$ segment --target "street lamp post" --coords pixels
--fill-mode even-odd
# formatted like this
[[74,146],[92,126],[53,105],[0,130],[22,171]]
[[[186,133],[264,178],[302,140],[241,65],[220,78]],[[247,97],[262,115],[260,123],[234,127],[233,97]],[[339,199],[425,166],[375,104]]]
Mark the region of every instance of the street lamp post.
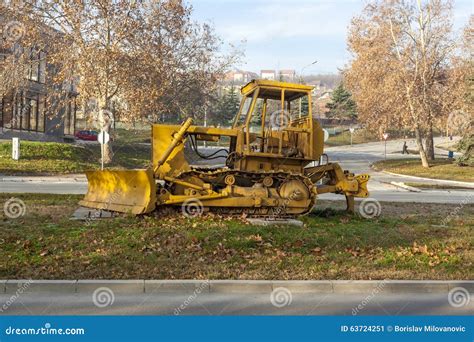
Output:
[[307,65],[302,68],[301,67],[300,73],[300,77],[302,83],[303,80],[303,73],[304,69],[305,69],[317,63],[318,61],[316,60],[311,63]]

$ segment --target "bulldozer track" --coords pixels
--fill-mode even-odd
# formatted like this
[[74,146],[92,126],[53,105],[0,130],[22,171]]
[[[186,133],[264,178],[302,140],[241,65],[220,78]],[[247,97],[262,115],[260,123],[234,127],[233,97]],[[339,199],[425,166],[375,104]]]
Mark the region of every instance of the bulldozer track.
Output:
[[257,208],[239,207],[235,208],[221,207],[206,207],[207,210],[217,214],[231,216],[242,216],[256,218],[276,219],[287,218],[293,218],[310,213],[316,202],[317,193],[315,186],[310,178],[298,173],[293,173],[279,170],[277,171],[266,171],[256,172],[242,171],[229,169],[225,167],[211,170],[204,168],[195,168],[190,171],[183,172],[176,177],[178,179],[185,179],[189,177],[197,177],[204,181],[212,184],[215,186],[224,186],[225,178],[230,175],[234,176],[237,179],[244,179],[253,183],[261,183],[267,177],[272,177],[275,181],[272,187],[277,188],[279,184],[289,180],[300,180],[307,186],[310,196],[310,204],[304,212],[297,214],[290,214],[286,212],[287,203],[283,199],[283,204],[276,207],[265,207]]

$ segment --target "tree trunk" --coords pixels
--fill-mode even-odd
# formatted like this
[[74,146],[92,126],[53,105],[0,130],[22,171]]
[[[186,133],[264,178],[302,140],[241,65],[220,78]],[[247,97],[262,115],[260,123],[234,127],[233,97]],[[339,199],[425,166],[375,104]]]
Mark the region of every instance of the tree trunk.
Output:
[[426,151],[427,159],[431,161],[435,160],[434,146],[433,129],[431,124],[425,139],[426,143]]
[[[100,117],[101,129],[108,133],[110,135],[111,131],[113,118],[111,117],[112,113],[108,108],[108,101],[101,102],[106,104],[102,105],[99,113]],[[103,146],[103,160],[104,164],[108,165],[112,162],[113,154],[112,145],[110,139],[109,142]]]
[[422,166],[428,168],[429,168],[429,165],[427,156],[425,150],[423,146],[423,143],[421,135],[419,128],[416,128],[415,131],[415,138],[417,146],[419,150],[420,157],[422,162]]
[[110,140],[108,143],[104,145],[104,164],[109,164],[112,162],[113,154],[112,146]]

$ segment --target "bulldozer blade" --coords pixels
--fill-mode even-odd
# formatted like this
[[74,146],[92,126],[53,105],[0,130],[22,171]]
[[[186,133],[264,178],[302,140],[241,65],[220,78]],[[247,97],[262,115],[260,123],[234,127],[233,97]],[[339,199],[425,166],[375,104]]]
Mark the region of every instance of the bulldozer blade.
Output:
[[148,213],[154,210],[156,201],[156,185],[153,176],[153,170],[149,169],[141,170],[115,170],[93,171],[86,171],[86,175],[88,180],[88,191],[84,198],[79,204],[86,207],[134,214],[139,214]]

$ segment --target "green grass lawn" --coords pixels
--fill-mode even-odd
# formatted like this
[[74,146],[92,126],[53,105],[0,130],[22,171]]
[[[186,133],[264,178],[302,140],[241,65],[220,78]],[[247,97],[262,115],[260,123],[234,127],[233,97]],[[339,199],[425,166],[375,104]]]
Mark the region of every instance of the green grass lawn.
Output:
[[[176,216],[166,218],[151,216],[133,217],[123,216],[106,220],[72,221],[68,218],[77,206],[79,196],[18,194],[0,194],[1,205],[13,196],[24,201],[27,210],[23,217],[12,219],[0,216],[0,279],[135,279],[139,278],[154,279],[471,279],[474,271],[473,233],[474,219],[474,207],[466,205],[441,226],[441,221],[455,209],[453,205],[434,205],[382,203],[382,217],[375,219],[365,219],[347,214],[339,209],[327,210],[322,209],[337,202],[321,202],[317,211],[303,219],[305,226],[256,227],[237,219],[209,216],[193,219]],[[335,205],[340,209],[341,201]]]
[[[325,145],[330,146],[335,146],[350,145],[351,141],[349,140],[351,135],[349,131],[344,131],[335,135],[331,135],[325,143]],[[379,139],[374,135],[363,131],[363,130],[359,130],[354,132],[352,142],[354,144],[358,144],[370,142],[379,141]]]
[[[25,174],[56,174],[79,173],[89,170],[100,168],[100,145],[96,144],[77,145],[62,143],[21,141],[21,153],[19,162],[11,159],[11,142],[0,142],[0,174],[18,175]],[[143,144],[132,144],[127,142],[117,141],[112,144],[114,155],[113,161],[110,167],[119,168],[140,168],[149,163],[151,147]]]
[[116,141],[118,141],[122,144],[128,144],[147,143],[151,143],[151,129],[129,129],[117,128],[114,132],[114,136]]
[[373,164],[373,169],[380,171],[387,171],[400,174],[437,179],[441,179],[461,181],[474,182],[474,167],[461,167],[451,160],[445,159],[438,159],[431,162],[429,168],[422,167],[420,159],[394,159],[392,160],[388,160],[378,161]]

